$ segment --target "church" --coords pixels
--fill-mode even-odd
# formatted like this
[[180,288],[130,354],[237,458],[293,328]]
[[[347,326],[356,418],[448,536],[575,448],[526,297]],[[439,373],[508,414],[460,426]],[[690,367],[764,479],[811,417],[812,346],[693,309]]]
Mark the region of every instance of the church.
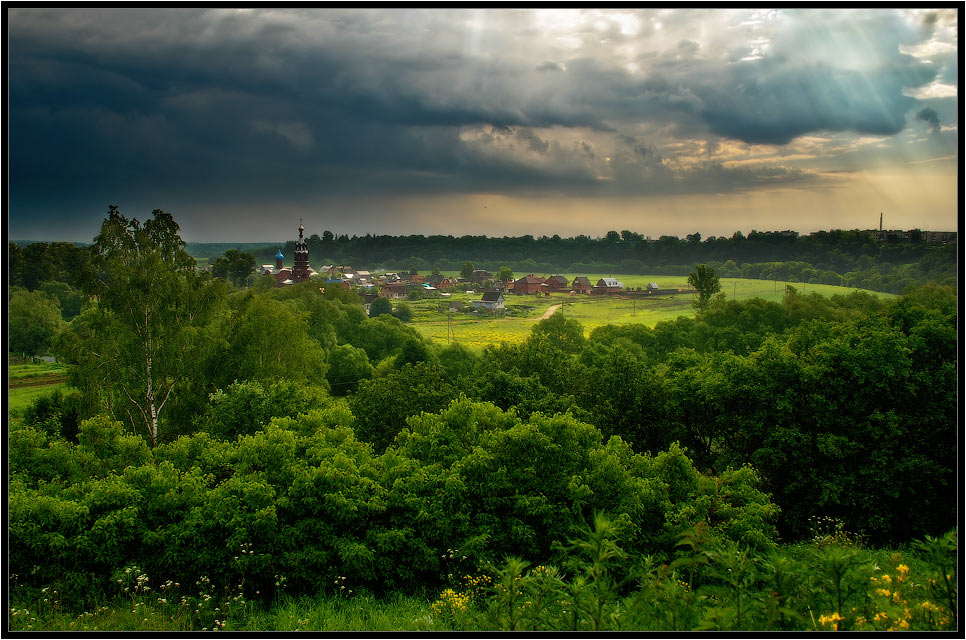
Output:
[[298,229],[299,235],[295,245],[295,255],[294,266],[290,268],[284,266],[284,256],[280,249],[276,252],[274,265],[268,264],[261,265],[261,271],[263,275],[272,275],[276,281],[276,286],[281,287],[301,282],[316,274],[309,265],[308,247],[304,237],[304,227],[301,220]]

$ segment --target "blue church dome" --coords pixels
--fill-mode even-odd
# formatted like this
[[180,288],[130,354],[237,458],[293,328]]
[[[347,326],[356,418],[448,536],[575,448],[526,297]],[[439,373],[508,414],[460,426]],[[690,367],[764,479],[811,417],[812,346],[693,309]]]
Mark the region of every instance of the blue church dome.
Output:
[[284,259],[284,257],[280,249],[279,249],[276,254],[275,259],[278,260]]

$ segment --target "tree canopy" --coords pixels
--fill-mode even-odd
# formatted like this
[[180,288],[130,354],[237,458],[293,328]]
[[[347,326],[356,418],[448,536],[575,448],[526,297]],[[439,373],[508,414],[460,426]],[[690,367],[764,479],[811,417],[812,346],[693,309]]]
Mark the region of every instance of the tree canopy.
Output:
[[714,269],[704,264],[698,264],[688,277],[688,283],[698,291],[698,297],[695,303],[695,307],[699,310],[706,310],[710,304],[712,297],[721,290],[720,279],[715,273]]

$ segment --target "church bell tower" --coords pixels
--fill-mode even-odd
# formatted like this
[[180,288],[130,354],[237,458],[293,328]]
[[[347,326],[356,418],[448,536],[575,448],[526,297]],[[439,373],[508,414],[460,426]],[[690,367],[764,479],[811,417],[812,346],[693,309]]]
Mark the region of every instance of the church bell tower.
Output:
[[309,278],[309,262],[308,247],[304,237],[304,227],[300,218],[300,224],[298,228],[299,236],[295,246],[294,259],[293,278],[296,282],[300,282]]

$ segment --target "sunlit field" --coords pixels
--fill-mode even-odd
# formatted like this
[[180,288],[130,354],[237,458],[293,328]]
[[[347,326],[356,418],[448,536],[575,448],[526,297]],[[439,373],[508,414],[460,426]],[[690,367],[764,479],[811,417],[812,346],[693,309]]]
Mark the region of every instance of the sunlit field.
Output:
[[[478,313],[448,312],[450,301],[458,301],[471,310],[471,301],[482,297],[479,291],[472,294],[454,293],[449,297],[406,302],[414,312],[413,325],[422,335],[437,343],[457,342],[474,350],[502,342],[521,342],[528,336],[531,328],[551,307],[558,305],[566,317],[582,322],[586,334],[601,325],[639,323],[652,327],[659,322],[693,314],[693,295],[686,293],[656,296],[649,299],[638,299],[623,295],[599,296],[580,294],[554,294],[547,296],[506,294],[506,311],[504,316]],[[829,297],[836,294],[845,295],[857,290],[852,288],[830,285],[734,278],[721,278],[721,291],[730,299],[744,300],[755,297],[779,303],[784,296],[786,283],[792,285],[801,294],[817,293]],[[662,291],[690,289],[686,276],[587,274],[593,285],[602,277],[615,277],[628,289],[644,288],[653,281]],[[876,296],[892,298],[892,294],[873,292]],[[578,274],[563,274],[571,281]]]

